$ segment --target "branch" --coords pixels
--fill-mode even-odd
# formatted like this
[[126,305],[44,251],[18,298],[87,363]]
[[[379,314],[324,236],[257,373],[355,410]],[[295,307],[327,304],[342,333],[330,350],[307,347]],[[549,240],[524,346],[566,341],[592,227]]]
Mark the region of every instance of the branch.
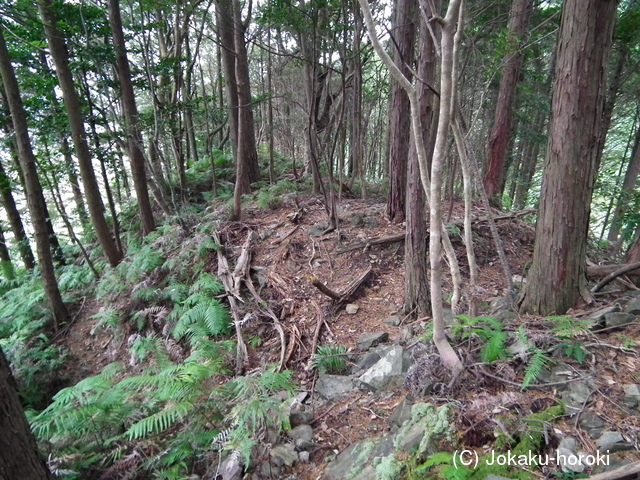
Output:
[[591,289],[591,293],[595,293],[601,290],[602,288],[615,279],[627,273],[635,270],[640,269],[640,262],[626,265],[611,273],[599,282]]
[[595,475],[587,478],[586,480],[615,480],[635,474],[640,473],[640,462],[636,462],[631,464],[625,465],[614,470]]

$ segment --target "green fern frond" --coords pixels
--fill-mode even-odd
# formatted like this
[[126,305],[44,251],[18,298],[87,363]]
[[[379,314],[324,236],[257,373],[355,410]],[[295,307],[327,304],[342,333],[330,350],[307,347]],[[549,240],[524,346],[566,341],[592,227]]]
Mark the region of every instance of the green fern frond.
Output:
[[433,466],[444,464],[453,464],[453,454],[448,452],[437,452],[437,453],[430,455],[427,459],[422,465],[421,468],[427,469]]
[[481,355],[482,362],[490,363],[506,356],[505,343],[507,339],[507,334],[500,330],[491,330],[486,344],[482,350]]
[[200,292],[204,292],[211,295],[218,295],[224,291],[224,286],[216,277],[209,273],[202,273],[199,277],[196,283],[193,284],[190,290],[191,294]]
[[529,385],[540,377],[544,368],[551,360],[542,350],[536,349],[526,369],[525,374],[522,385],[522,390],[526,389]]
[[184,419],[193,408],[193,405],[189,402],[185,402],[170,406],[134,424],[125,432],[125,436],[130,440],[146,437],[153,433],[158,433],[166,430],[170,427]]

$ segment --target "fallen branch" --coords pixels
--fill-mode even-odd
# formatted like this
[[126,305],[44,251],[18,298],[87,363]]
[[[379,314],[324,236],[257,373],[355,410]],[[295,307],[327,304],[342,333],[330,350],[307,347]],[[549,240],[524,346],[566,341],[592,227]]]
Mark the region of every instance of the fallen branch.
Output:
[[318,304],[314,302],[315,307],[317,312],[317,321],[311,346],[311,354],[308,361],[306,369],[307,371],[311,370],[313,361],[313,357],[315,353],[317,346],[322,326],[325,322],[325,318],[324,314]]
[[618,468],[614,470],[595,475],[587,478],[586,480],[615,480],[639,473],[640,473],[640,462],[635,462]]
[[[631,266],[627,264],[615,264],[613,265],[589,265],[586,269],[587,277],[601,277],[609,275],[623,268]],[[629,276],[640,276],[640,272],[631,271]]]
[[623,275],[632,271],[640,269],[640,262],[626,265],[616,270],[608,275],[594,286],[591,290],[591,293],[596,293],[609,283],[615,279]]
[[[406,235],[404,232],[386,237],[374,238],[361,242],[355,243],[336,251],[335,254],[337,255],[362,248],[369,247],[373,245],[379,245],[404,241]],[[493,221],[509,220],[526,216],[534,213],[536,209],[526,209],[517,212],[513,212],[500,215],[493,217]],[[484,223],[489,221],[490,217],[485,216],[480,218],[472,219],[472,225]],[[461,227],[463,226],[463,220],[457,220],[446,224],[449,225],[455,225]]]
[[340,293],[336,292],[328,287],[315,277],[312,277],[311,282],[313,286],[314,286],[324,294],[332,299],[336,302],[338,307],[348,302],[359,288],[369,277],[372,272],[372,268],[370,265],[369,268],[349,285],[344,292]]

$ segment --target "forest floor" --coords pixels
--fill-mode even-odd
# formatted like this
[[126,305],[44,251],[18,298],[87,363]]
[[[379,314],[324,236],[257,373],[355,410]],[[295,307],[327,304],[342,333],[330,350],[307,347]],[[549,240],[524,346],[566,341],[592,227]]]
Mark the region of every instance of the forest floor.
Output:
[[[430,318],[417,319],[403,313],[404,271],[403,241],[371,244],[371,240],[402,234],[405,226],[390,223],[385,214],[385,204],[375,200],[341,199],[338,209],[340,228],[325,234],[327,215],[323,204],[312,196],[282,197],[274,209],[263,209],[254,204],[245,206],[242,222],[224,223],[219,229],[229,258],[238,257],[249,231],[257,233],[250,260],[251,274],[259,295],[279,317],[286,336],[285,367],[293,371],[302,390],[313,393],[317,374],[308,367],[314,338],[320,315],[327,321],[321,327],[318,345],[343,345],[355,357],[358,338],[364,332],[388,332],[391,343],[407,345],[418,340]],[[624,346],[640,342],[640,326],[635,324],[620,332],[612,329],[589,343],[588,354],[581,364],[574,359],[562,359],[579,375],[593,375],[596,387],[582,406],[598,412],[607,424],[606,430],[622,432],[637,443],[640,430],[640,415],[630,416],[627,408],[621,405],[622,385],[639,383],[640,362],[635,352]],[[296,466],[289,477],[303,480],[319,478],[327,455],[339,453],[354,442],[389,431],[388,417],[408,393],[402,388],[378,396],[361,393],[314,410],[314,443],[324,446],[311,454],[310,463]],[[562,393],[553,387],[523,392],[518,386],[518,379],[496,371],[497,376],[506,380],[470,377],[455,394],[455,401],[460,406],[457,423],[461,444],[472,448],[485,449],[495,439],[494,430],[500,426],[491,420],[492,414],[505,407],[525,414],[539,411],[554,404]],[[104,305],[88,298],[75,313],[75,320],[57,340],[71,353],[63,374],[74,382],[100,372],[104,366],[116,360],[128,364],[130,355],[126,336],[118,339],[105,330],[94,330],[97,320],[93,317]],[[487,223],[480,222],[474,226],[475,251],[480,272],[481,314],[488,315],[492,304],[505,296],[505,279]],[[513,218],[499,221],[498,225],[512,274],[525,277],[527,263],[531,261],[535,231],[532,224],[523,219]],[[247,373],[266,364],[278,364],[282,353],[280,337],[269,319],[261,319],[243,328],[245,339],[261,339],[250,346]],[[341,292],[371,268],[371,274],[349,302],[358,306],[357,312],[349,313],[343,308],[335,309],[331,300],[311,283],[315,278],[335,292]],[[584,451],[595,452],[595,443],[580,429],[574,416],[564,418],[553,428],[580,438]],[[598,296],[597,304],[568,313],[574,317],[586,317],[590,312],[611,304],[625,294],[617,286],[614,293]],[[514,333],[519,325],[525,325],[530,332],[543,331],[546,325],[540,318],[520,316],[507,326]],[[469,278],[466,251],[458,233],[452,236],[464,278]],[[216,275],[217,261],[214,253],[208,259],[205,270]],[[462,205],[454,204],[451,210],[451,220],[462,220]],[[384,322],[393,315],[402,319],[397,327]],[[424,399],[440,405],[447,400],[436,396]],[[451,292],[450,281],[446,275],[444,292]],[[479,208],[473,216],[480,219],[486,214]],[[356,244],[361,246],[344,252],[340,251]],[[417,336],[408,338],[408,326]],[[636,451],[626,454],[637,461]]]

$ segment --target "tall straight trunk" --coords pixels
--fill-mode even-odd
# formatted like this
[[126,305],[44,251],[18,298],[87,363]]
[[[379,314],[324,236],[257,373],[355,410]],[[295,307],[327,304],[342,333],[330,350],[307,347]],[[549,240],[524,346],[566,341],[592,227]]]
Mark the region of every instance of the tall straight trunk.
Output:
[[[408,314],[414,312],[417,317],[424,317],[431,312],[429,280],[427,267],[429,263],[427,225],[427,199],[420,178],[419,161],[413,137],[410,144],[406,184],[406,213],[404,311]],[[437,121],[438,98],[426,85],[435,85],[437,78],[437,63],[436,48],[422,16],[420,23],[420,32],[418,68],[417,73],[422,80],[417,87],[419,102],[419,110],[427,159],[431,158],[434,150]],[[440,13],[441,0],[433,1],[436,12],[426,11],[428,19]]]
[[586,245],[591,199],[596,171],[597,146],[602,134],[601,121],[604,105],[604,88],[618,0],[565,0],[558,42],[550,128],[533,259],[526,286],[520,299],[521,310],[542,315],[561,315],[574,306],[580,296],[587,302],[593,301],[586,287]]
[[[7,176],[1,161],[0,162],[0,193],[2,197],[2,203],[6,214],[21,258],[24,265],[27,270],[32,270],[35,266],[35,259],[28,239],[26,235],[22,219],[12,194],[11,183],[9,177]],[[13,143],[12,139],[8,140]],[[15,148],[14,144],[11,148]]]
[[105,255],[112,266],[116,266],[122,259],[122,254],[112,236],[104,216],[104,206],[91,161],[91,154],[89,150],[79,98],[74,85],[72,73],[69,67],[68,53],[63,36],[57,26],[56,19],[51,7],[52,0],[39,0],[38,5],[51,55],[56,67],[56,72],[66,108],[85,193],[92,222],[96,235]]
[[15,269],[7,246],[4,234],[2,227],[2,223],[0,221],[0,268],[6,280],[11,280],[15,279]]
[[249,193],[251,183],[260,180],[260,175],[256,145],[254,118],[253,113],[249,70],[245,36],[245,28],[241,20],[241,12],[239,0],[233,0],[234,40],[236,60],[235,70],[238,92],[238,156],[236,160],[236,188],[242,193]]
[[216,0],[216,25],[220,48],[224,73],[220,78],[224,75],[224,80],[227,102],[228,122],[230,127],[229,132],[234,159],[237,159],[238,114],[238,88],[236,80],[236,68],[235,43],[234,25],[232,4],[231,0]]
[[71,149],[67,137],[63,135],[60,135],[61,150],[65,160],[65,164],[69,181],[76,206],[75,210],[80,220],[83,229],[87,227],[89,221],[89,217],[86,210],[83,197],[71,152]]
[[[49,306],[54,318],[55,326],[69,321],[69,314],[62,300],[56,279],[51,252],[49,229],[47,222],[47,209],[37,171],[36,160],[32,150],[28,131],[27,118],[20,95],[19,89],[4,37],[3,29],[0,23],[0,70],[13,123],[15,135],[15,142],[24,177],[27,202],[35,235],[39,265],[45,293]],[[3,427],[2,432],[11,431]],[[0,457],[4,452],[0,447]]]
[[142,223],[143,234],[146,235],[155,230],[155,224],[149,196],[145,165],[143,140],[138,124],[138,111],[132,83],[131,71],[127,55],[123,31],[119,0],[108,0],[109,17],[116,56],[116,67],[120,84],[120,92],[127,136],[127,143],[133,181]]
[[619,234],[621,229],[623,216],[627,209],[629,198],[633,193],[640,171],[640,124],[636,133],[631,158],[628,164],[620,194],[618,198],[611,223],[611,227],[608,234],[608,240],[614,242],[618,241]]
[[[407,94],[401,85],[395,80],[391,81],[391,98],[389,106],[389,171],[390,187],[387,205],[387,213],[391,221],[395,223],[402,223],[405,219],[405,211],[407,170],[410,136],[410,106]],[[414,47],[416,26],[414,22],[419,16],[418,4],[417,0],[396,0],[395,11],[392,33],[394,40],[394,62],[410,82],[412,78],[411,68],[414,62]]]
[[500,196],[504,186],[503,178],[506,170],[507,151],[511,134],[513,113],[515,103],[517,86],[524,59],[524,52],[521,48],[520,44],[525,35],[534,0],[513,0],[509,15],[507,47],[509,51],[506,56],[500,84],[493,127],[490,137],[487,170],[484,179],[484,187],[489,198],[494,205],[501,205]]

